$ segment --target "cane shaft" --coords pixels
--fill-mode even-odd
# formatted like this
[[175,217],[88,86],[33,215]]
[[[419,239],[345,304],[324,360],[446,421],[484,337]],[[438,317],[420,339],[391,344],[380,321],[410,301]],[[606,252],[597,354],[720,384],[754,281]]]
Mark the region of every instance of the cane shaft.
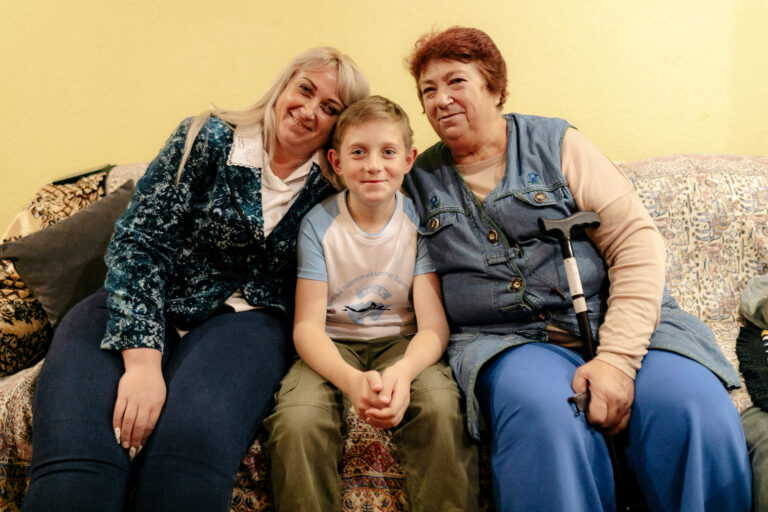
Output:
[[[575,228],[595,227],[599,226],[599,216],[593,212],[579,212],[564,219],[549,219],[539,218],[538,223],[542,233],[553,235],[557,237],[561,247],[567,279],[574,309],[576,314],[585,360],[589,361],[596,356],[596,348],[588,316],[588,310],[576,261],[571,242],[571,230]],[[627,475],[628,467],[621,451],[617,450],[615,439],[609,435],[603,435],[614,472],[614,478],[617,506],[617,511],[622,512],[632,510],[627,490]]]

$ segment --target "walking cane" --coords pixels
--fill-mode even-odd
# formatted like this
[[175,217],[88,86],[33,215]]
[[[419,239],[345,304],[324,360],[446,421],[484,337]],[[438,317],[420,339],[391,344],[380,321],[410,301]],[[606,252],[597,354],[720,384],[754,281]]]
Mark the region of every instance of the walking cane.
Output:
[[[589,362],[596,354],[596,349],[588,317],[586,301],[584,295],[576,261],[571,243],[571,231],[576,228],[598,227],[601,223],[598,214],[594,212],[582,211],[562,219],[538,219],[539,229],[542,234],[555,236],[560,243],[570,292],[577,319],[580,335],[584,346],[585,358]],[[613,468],[617,510],[622,512],[631,510],[626,485],[626,468],[619,456],[612,436],[604,435],[605,440]],[[588,392],[570,397],[568,401],[575,404],[578,416],[580,410],[586,413],[589,405],[589,390]]]

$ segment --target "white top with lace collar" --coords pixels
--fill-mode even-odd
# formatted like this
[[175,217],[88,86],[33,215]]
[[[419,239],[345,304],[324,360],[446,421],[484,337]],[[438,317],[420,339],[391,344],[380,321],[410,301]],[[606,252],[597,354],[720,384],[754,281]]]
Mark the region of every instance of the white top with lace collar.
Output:
[[[269,236],[273,229],[288,211],[298,196],[304,185],[311,170],[313,162],[319,164],[320,154],[320,149],[314,153],[310,159],[305,162],[284,179],[278,178],[272,171],[269,164],[269,156],[264,146],[260,124],[246,127],[237,127],[234,134],[232,147],[228,156],[227,164],[242,166],[254,169],[260,168],[262,181],[261,193],[262,201],[262,210],[265,238]],[[239,290],[224,302],[238,312],[256,308],[247,303]]]
[[316,151],[310,158],[296,169],[287,177],[283,179],[278,178],[272,171],[269,164],[269,156],[264,146],[260,125],[244,127],[237,127],[234,134],[233,144],[227,161],[228,165],[235,165],[262,169],[262,207],[264,226],[264,236],[267,237],[290,208],[303,187],[314,163],[319,163],[320,150]]

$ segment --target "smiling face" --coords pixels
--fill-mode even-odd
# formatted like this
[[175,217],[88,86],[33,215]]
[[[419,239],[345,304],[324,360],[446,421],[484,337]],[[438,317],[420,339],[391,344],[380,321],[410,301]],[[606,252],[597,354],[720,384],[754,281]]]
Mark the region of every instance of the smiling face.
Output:
[[442,140],[450,147],[470,144],[474,141],[482,142],[486,133],[492,132],[500,117],[499,107],[501,94],[489,91],[486,80],[475,63],[450,60],[435,59],[430,61],[424,66],[418,81],[425,112],[433,128]]
[[310,70],[298,70],[290,80],[276,101],[274,109],[275,117],[275,144],[273,160],[280,162],[297,159],[304,161],[326,142],[337,119],[344,107],[337,89],[338,81],[338,71],[335,67]]
[[375,120],[348,127],[344,134],[339,148],[329,150],[328,158],[336,173],[342,176],[349,190],[348,203],[353,216],[360,212],[382,211],[391,213],[395,200],[395,192],[400,189],[405,174],[410,171],[417,153],[416,149],[406,145],[402,123],[382,120]]

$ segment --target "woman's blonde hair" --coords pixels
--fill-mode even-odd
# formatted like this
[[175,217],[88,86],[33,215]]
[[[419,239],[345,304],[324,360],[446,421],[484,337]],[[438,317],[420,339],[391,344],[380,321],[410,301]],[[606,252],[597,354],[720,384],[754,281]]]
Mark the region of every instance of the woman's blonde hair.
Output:
[[[193,143],[203,126],[212,115],[235,127],[245,127],[261,125],[263,138],[267,151],[271,159],[275,145],[275,121],[274,108],[278,98],[297,71],[332,68],[338,69],[338,93],[345,107],[369,94],[368,80],[351,58],[332,47],[318,47],[306,51],[296,56],[276,78],[262,97],[251,106],[237,110],[229,110],[214,108],[197,115],[192,121],[189,127],[181,160],[177,172],[176,183],[178,184],[185,165],[190,155]],[[324,174],[336,185],[335,174],[331,172],[323,150],[320,164]]]

